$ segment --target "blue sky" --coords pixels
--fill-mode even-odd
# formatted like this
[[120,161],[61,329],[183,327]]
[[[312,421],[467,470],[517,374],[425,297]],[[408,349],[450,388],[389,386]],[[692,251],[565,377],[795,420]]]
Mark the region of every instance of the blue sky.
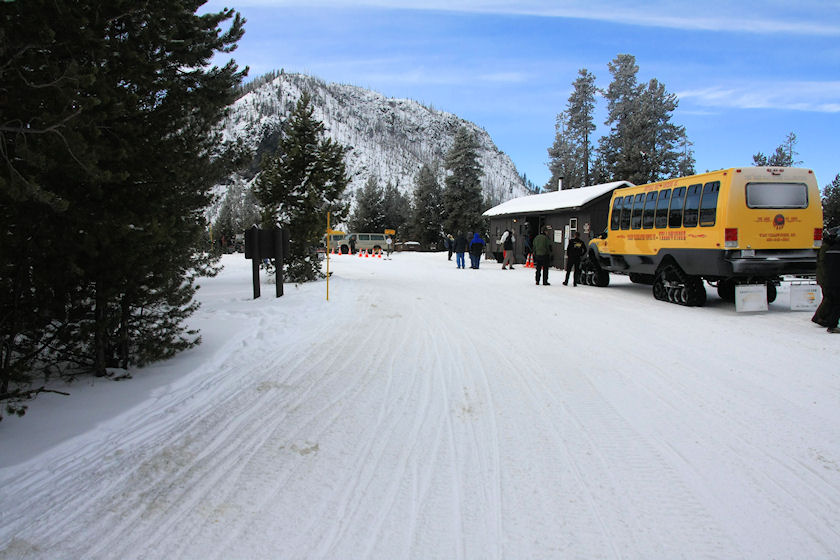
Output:
[[[606,87],[612,79],[606,65],[620,52],[636,56],[640,83],[655,77],[680,98],[672,120],[684,126],[694,149],[698,171],[750,165],[755,152],[772,153],[791,131],[797,135],[799,159],[816,173],[820,186],[828,184],[840,170],[840,0],[680,1],[633,2],[617,0],[531,1],[469,0],[209,0],[202,11],[233,7],[247,19],[246,33],[233,57],[241,66],[250,65],[249,80],[274,69],[311,74],[325,80],[370,88],[390,97],[414,99],[472,121],[487,130],[495,142],[534,183],[542,186],[549,178],[547,149],[554,140],[555,115],[564,109],[579,69],[586,68],[597,77],[597,86]],[[605,133],[603,100],[599,100],[597,137]]]

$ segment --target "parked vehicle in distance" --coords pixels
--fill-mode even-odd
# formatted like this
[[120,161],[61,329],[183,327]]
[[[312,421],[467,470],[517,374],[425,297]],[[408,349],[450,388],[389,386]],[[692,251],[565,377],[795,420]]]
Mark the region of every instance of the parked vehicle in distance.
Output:
[[346,234],[342,233],[340,234],[334,234],[324,235],[322,242],[322,246],[325,248],[329,247],[330,250],[336,250],[341,247],[342,242],[349,236]]
[[350,240],[354,238],[356,251],[376,251],[383,250],[386,245],[385,240],[387,236],[383,233],[348,233],[338,244],[342,253],[350,253]]
[[421,251],[421,246],[419,242],[413,241],[406,241],[404,242],[400,242],[396,244],[396,251]]
[[766,284],[768,303],[775,299],[777,286],[784,274],[814,274],[816,266],[816,256],[822,242],[823,217],[819,187],[812,170],[796,168],[753,167],[735,168],[616,190],[613,194],[607,230],[590,243],[583,269],[583,283],[605,287],[609,282],[609,273],[627,274],[633,282],[651,284],[655,299],[691,306],[702,306],[707,301],[704,280],[715,286],[721,299],[734,302],[736,286],[740,284]]

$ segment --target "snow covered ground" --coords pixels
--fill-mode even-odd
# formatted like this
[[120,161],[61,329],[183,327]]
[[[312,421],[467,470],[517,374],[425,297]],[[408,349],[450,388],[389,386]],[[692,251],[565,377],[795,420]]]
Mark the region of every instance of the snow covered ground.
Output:
[[504,270],[485,260],[480,270],[459,270],[443,254],[396,254],[392,261],[344,256],[331,259],[330,301],[325,300],[325,282],[286,287],[284,297],[275,300],[273,286],[264,283],[262,299],[251,300],[250,265],[239,254],[224,258],[225,271],[199,290],[203,306],[192,322],[203,330],[204,344],[168,362],[134,372],[133,381],[76,383],[70,398],[44,394],[23,418],[0,422],[0,558],[578,558],[582,559],[839,558],[840,545],[840,339],[809,323],[810,313],[789,311],[786,286],[767,313],[738,314],[712,292],[705,308],[686,308],[655,301],[648,288],[614,276],[610,288],[561,286],[561,271],[552,271],[552,287],[535,286],[531,269]]

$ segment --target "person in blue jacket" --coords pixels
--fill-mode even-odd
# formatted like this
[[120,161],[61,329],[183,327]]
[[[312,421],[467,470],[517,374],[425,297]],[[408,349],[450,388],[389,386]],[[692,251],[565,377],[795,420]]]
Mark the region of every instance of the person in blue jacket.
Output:
[[470,255],[472,269],[479,269],[480,260],[485,248],[485,242],[478,233],[475,233],[470,243],[469,251]]

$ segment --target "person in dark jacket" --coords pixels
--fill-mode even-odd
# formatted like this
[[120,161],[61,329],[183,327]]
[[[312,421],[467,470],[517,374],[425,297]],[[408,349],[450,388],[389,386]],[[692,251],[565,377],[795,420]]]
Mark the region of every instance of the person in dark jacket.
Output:
[[586,244],[581,240],[578,232],[575,232],[572,240],[570,240],[566,250],[567,259],[566,266],[566,276],[563,285],[568,285],[569,277],[573,267],[574,268],[573,281],[573,286],[577,286],[580,278],[580,263],[582,256],[587,252]]
[[532,243],[530,235],[525,234],[524,239],[524,247],[525,255],[526,267],[530,264],[532,264]]
[[821,326],[828,327],[826,320],[826,314],[831,305],[830,297],[824,287],[826,278],[824,261],[826,252],[831,245],[836,242],[838,232],[840,228],[832,228],[825,231],[823,237],[823,243],[818,253],[816,271],[816,283],[820,286],[822,293],[822,300],[811,320]]
[[453,242],[454,251],[456,255],[456,267],[460,269],[465,269],[465,259],[464,254],[467,250],[467,240],[463,232],[458,232],[458,233]]
[[825,312],[825,319],[828,333],[840,333],[840,328],[837,327],[840,320],[840,240],[834,238],[829,244],[824,256],[824,267],[825,277],[823,287],[824,294],[828,296],[829,302],[829,306]]
[[540,277],[542,274],[542,281],[545,286],[550,285],[548,281],[548,270],[552,254],[552,242],[546,234],[547,228],[543,226],[539,235],[535,237],[532,244],[535,267],[535,276],[536,284],[539,285],[540,281]]
[[481,256],[484,252],[485,246],[485,242],[478,233],[475,233],[471,241],[469,249],[471,261],[471,268],[475,269],[479,269]]

